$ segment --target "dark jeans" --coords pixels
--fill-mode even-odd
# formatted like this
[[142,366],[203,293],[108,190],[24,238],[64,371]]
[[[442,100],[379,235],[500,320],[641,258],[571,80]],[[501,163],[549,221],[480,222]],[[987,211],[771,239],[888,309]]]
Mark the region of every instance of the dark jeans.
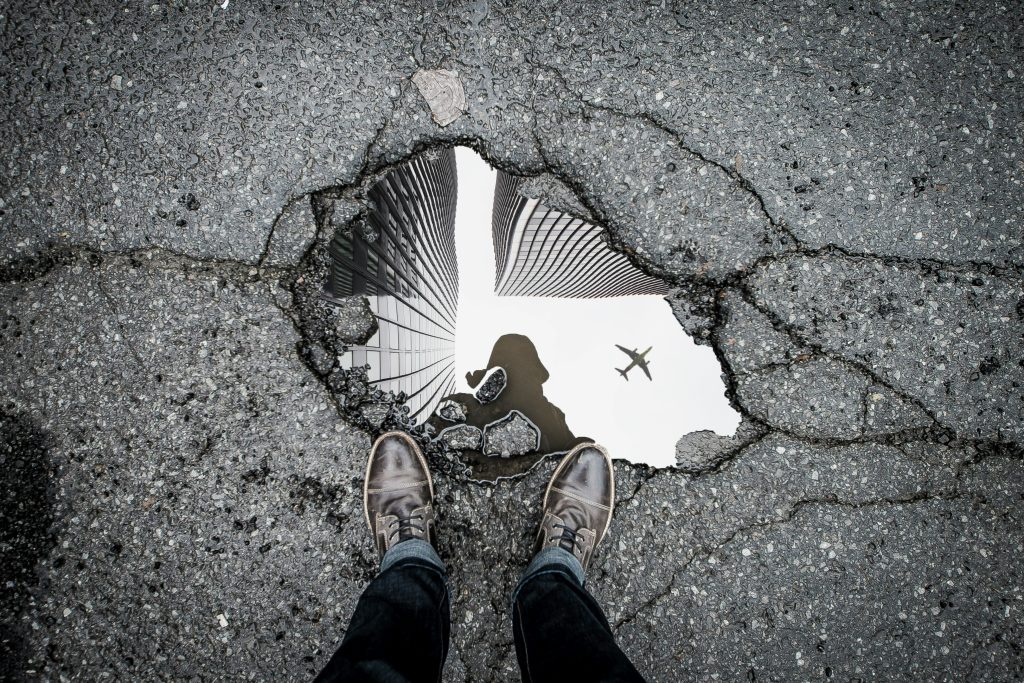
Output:
[[[449,643],[449,602],[444,566],[426,542],[407,541],[390,550],[377,577],[368,585],[358,603],[343,642],[316,680],[320,682],[430,683],[439,682]],[[644,681],[616,644],[605,616],[591,595],[584,589],[582,569],[569,552],[546,550],[536,556],[513,594],[513,633],[522,678],[526,683],[612,681]]]

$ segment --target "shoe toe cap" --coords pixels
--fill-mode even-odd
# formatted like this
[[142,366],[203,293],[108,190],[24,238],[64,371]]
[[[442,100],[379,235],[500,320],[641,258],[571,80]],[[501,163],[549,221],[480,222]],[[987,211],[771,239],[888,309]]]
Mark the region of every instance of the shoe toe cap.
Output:
[[368,471],[368,482],[371,488],[388,483],[392,485],[407,484],[412,481],[426,480],[429,476],[414,444],[405,435],[395,434],[386,434],[378,440],[372,453]]
[[601,449],[593,445],[581,449],[574,454],[555,484],[558,488],[605,506],[610,505],[613,492],[613,473],[608,455]]

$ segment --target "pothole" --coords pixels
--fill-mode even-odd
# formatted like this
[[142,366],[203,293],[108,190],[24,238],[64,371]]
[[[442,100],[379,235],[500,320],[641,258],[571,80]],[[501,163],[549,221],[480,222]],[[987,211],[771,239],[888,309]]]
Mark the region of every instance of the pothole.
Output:
[[[697,345],[679,324],[665,298],[670,285],[638,269],[624,254],[610,247],[602,229],[529,193],[521,179],[495,170],[467,147],[425,153],[390,171],[366,193],[366,212],[338,228],[332,243],[327,293],[329,298],[366,297],[379,327],[365,343],[347,347],[338,362],[345,381],[334,381],[345,395],[354,382],[361,400],[358,413],[373,427],[400,426],[414,429],[425,444],[456,455],[470,468],[472,478],[489,479],[523,472],[546,454],[563,452],[582,440],[598,440],[616,457],[657,466],[675,465],[681,435],[699,432],[733,435],[741,419],[727,401],[721,367],[711,347]],[[397,416],[391,404],[404,405]]]

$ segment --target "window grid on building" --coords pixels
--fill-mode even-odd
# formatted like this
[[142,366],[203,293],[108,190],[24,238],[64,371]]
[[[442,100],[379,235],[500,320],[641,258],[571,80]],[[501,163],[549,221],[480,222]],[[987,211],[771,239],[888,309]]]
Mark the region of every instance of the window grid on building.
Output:
[[325,294],[328,299],[357,295],[366,296],[378,321],[378,331],[365,345],[350,347],[341,360],[343,367],[369,366],[368,377],[373,386],[386,391],[405,392],[411,416],[427,415],[441,398],[453,392],[455,383],[454,351],[458,293],[458,279],[454,237],[457,178],[454,150],[423,155],[390,172],[367,193],[371,208],[366,219],[366,226],[375,239],[368,239],[358,228],[351,234],[340,230],[331,243],[332,265]]
[[545,206],[536,200],[522,196],[519,191],[524,179],[498,171],[496,180],[492,219],[492,235],[494,244],[496,271],[495,291],[502,296],[525,296],[583,298],[593,298],[638,295],[665,295],[669,291],[666,283],[641,271],[624,255],[608,245],[602,228]]

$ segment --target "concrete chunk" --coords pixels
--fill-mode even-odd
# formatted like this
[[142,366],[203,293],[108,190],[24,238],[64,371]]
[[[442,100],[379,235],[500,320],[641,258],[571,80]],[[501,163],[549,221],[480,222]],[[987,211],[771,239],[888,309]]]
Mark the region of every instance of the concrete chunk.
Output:
[[443,70],[421,70],[412,76],[412,80],[430,107],[432,116],[435,122],[442,127],[446,126],[458,119],[466,110],[466,101],[464,88],[456,71]]
[[540,431],[530,420],[517,410],[513,410],[505,417],[486,426],[484,430],[484,454],[491,457],[497,456],[505,458],[522,455],[539,448],[540,440]]
[[438,435],[437,439],[452,449],[465,450],[475,450],[480,448],[482,436],[482,432],[479,428],[463,424],[450,427],[445,429]]

